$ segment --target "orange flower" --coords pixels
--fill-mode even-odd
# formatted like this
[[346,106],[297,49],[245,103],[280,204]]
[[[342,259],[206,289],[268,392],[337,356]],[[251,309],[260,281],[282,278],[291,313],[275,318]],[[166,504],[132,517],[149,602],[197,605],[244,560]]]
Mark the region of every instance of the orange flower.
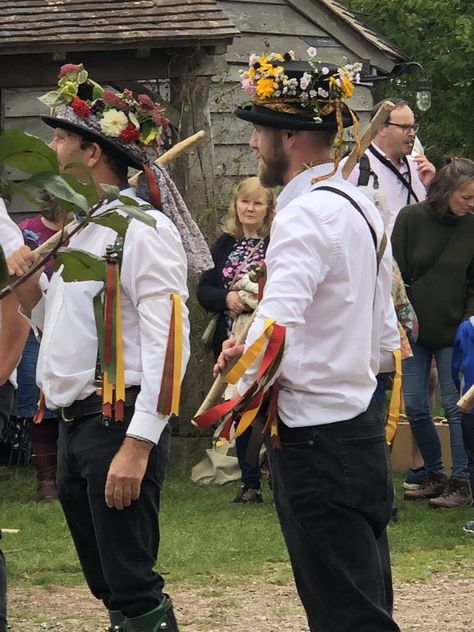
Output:
[[257,83],[257,96],[262,99],[270,97],[274,92],[276,88],[276,82],[271,78],[261,78]]

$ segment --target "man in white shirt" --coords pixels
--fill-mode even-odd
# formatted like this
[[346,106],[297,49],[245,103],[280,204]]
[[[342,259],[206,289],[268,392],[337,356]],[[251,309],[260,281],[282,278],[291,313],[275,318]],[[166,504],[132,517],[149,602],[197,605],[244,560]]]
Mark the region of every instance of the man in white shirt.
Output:
[[[167,630],[177,632],[177,626],[170,600],[163,592],[164,580],[154,569],[159,542],[158,514],[160,493],[170,446],[169,414],[157,412],[157,403],[166,386],[165,381],[168,335],[173,322],[182,320],[182,347],[175,341],[175,366],[181,366],[180,382],[189,356],[187,298],[187,257],[177,228],[162,212],[149,210],[157,225],[153,228],[135,219],[130,221],[123,244],[120,273],[125,391],[125,421],[115,421],[103,414],[102,399],[97,393],[98,333],[95,321],[93,299],[104,284],[98,281],[65,283],[60,272],[53,274],[46,296],[40,290],[37,274],[20,286],[18,293],[23,309],[42,336],[38,362],[37,381],[44,394],[47,406],[60,409],[61,415],[58,446],[58,492],[90,590],[109,610],[112,629],[127,632]],[[80,163],[86,166],[99,190],[102,183],[121,187],[123,195],[139,199],[127,183],[128,166],[141,168],[147,161],[141,137],[154,138],[160,133],[158,105],[143,95],[136,100],[130,92],[97,96],[97,86],[85,81],[82,67],[68,64],[61,69],[60,78],[67,79],[78,88],[78,97],[65,96],[65,101],[53,115],[42,119],[56,130],[51,146],[56,152],[60,165]],[[116,245],[117,232],[107,226],[89,224],[70,239],[69,246],[103,257],[108,244]],[[24,273],[35,257],[25,246],[11,256],[8,264],[16,275]],[[148,116],[146,129],[137,118],[153,109],[154,120]]]
[[[18,301],[12,294],[0,302],[0,436],[4,427],[8,423],[13,407],[15,382],[15,369],[20,359],[29,329],[27,323],[18,312]],[[0,197],[0,244],[6,257],[13,251],[21,246],[23,242],[21,231],[8,215],[4,202]],[[0,549],[0,632],[7,632],[6,611],[6,583],[5,564],[3,554]]]
[[[411,155],[419,126],[415,121],[414,113],[406,101],[396,98],[389,98],[396,106],[385,125],[381,128],[361,160],[351,173],[348,180],[357,186],[368,186],[381,192],[387,210],[386,229],[390,238],[398,212],[405,206],[423,201],[426,197],[426,192],[435,174],[435,167],[424,154]],[[375,116],[383,102],[378,102],[372,110],[372,118]]]
[[[370,629],[385,632],[400,630],[391,617],[392,598],[391,575],[386,533],[393,495],[383,421],[372,398],[381,359],[388,364],[399,341],[390,295],[391,277],[391,252],[388,244],[379,267],[383,234],[382,220],[373,204],[353,186],[334,174],[331,154],[336,132],[353,121],[342,97],[351,95],[354,78],[350,66],[340,70],[330,65],[317,65],[309,48],[309,64],[290,60],[292,56],[251,57],[249,70],[242,78],[242,86],[254,95],[252,105],[236,109],[236,116],[255,124],[249,145],[259,154],[259,176],[264,187],[282,185],[266,258],[267,280],[257,315],[246,341],[247,348],[260,334],[268,318],[286,328],[284,354],[279,368],[278,423],[280,446],[269,450],[275,503],[291,560],[296,583],[312,632],[364,632]],[[250,368],[237,385],[238,395],[243,395],[254,380],[257,367]],[[226,359],[243,351],[234,347],[224,351],[217,364],[222,370]]]

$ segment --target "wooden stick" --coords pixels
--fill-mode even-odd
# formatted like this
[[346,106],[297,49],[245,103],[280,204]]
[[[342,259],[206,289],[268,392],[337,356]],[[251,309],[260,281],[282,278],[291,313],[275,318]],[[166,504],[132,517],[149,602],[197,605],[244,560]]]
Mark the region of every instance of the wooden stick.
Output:
[[465,394],[461,397],[457,403],[457,405],[464,413],[468,413],[474,406],[474,385],[472,385]]
[[[227,382],[225,382],[225,377],[227,374],[235,365],[239,361],[240,357],[236,357],[228,361],[225,371],[219,374],[215,379],[213,384],[206,397],[197,411],[194,416],[194,419],[220,402],[221,399],[227,386]],[[236,345],[244,344],[249,330],[255,318],[256,311],[254,311],[242,331],[236,339]],[[197,426],[196,421],[190,420],[193,425]]]
[[[206,133],[201,130],[195,134],[179,142],[161,156],[157,158],[156,163],[162,166],[165,166],[182,154],[199,144],[205,139]],[[65,226],[63,230],[60,230],[39,246],[34,252],[40,255],[45,255],[55,247],[60,239],[63,240],[67,238],[71,231],[78,223],[74,220]],[[139,176],[141,172],[129,178],[129,186],[135,187]]]
[[359,160],[361,155],[366,151],[372,141],[387,121],[391,112],[396,106],[390,101],[384,101],[377,113],[370,122],[366,130],[360,140],[360,147],[354,146],[349,156],[342,169],[342,175],[344,179],[347,179]]

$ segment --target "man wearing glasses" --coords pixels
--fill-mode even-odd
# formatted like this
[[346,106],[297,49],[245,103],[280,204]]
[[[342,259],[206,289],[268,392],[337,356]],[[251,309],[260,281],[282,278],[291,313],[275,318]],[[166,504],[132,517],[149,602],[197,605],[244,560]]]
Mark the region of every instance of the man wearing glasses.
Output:
[[[414,113],[407,103],[402,99],[390,98],[396,107],[391,113],[386,125],[381,129],[355,169],[351,173],[349,180],[357,186],[369,186],[375,189],[379,189],[383,196],[389,217],[385,218],[387,235],[390,237],[396,217],[401,209],[407,205],[423,201],[426,196],[426,192],[435,174],[435,166],[422,154],[415,156],[411,155],[419,125],[415,121]],[[373,107],[371,119],[377,113],[383,102],[379,102]]]

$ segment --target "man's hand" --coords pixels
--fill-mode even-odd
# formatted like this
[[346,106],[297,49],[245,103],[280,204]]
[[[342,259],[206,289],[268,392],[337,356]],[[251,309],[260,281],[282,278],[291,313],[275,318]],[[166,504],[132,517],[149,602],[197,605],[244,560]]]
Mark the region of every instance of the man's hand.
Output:
[[244,344],[236,345],[236,337],[232,337],[223,342],[222,349],[220,354],[217,359],[216,363],[213,368],[213,376],[217,377],[219,373],[225,370],[228,361],[235,358],[239,358],[243,354],[244,350]]
[[233,318],[237,318],[240,314],[246,310],[246,306],[240,298],[238,291],[233,290],[229,292],[226,296],[226,303],[228,310],[229,315]]
[[120,449],[113,459],[109,468],[105,489],[105,500],[108,507],[120,510],[129,506],[135,500],[139,498],[141,485],[148,463],[149,454],[153,446],[153,444],[135,439],[131,437],[126,437]]
[[[25,314],[29,316],[32,309],[40,299],[42,294],[39,284],[39,279],[44,269],[41,267],[29,278],[20,285],[14,291],[18,301],[23,308]],[[31,267],[35,264],[40,256],[25,245],[13,252],[7,260],[8,267],[10,276],[20,277],[27,273]]]
[[423,185],[427,188],[429,187],[435,175],[436,171],[435,167],[427,158],[424,154],[419,154],[413,159],[417,164],[418,175]]

